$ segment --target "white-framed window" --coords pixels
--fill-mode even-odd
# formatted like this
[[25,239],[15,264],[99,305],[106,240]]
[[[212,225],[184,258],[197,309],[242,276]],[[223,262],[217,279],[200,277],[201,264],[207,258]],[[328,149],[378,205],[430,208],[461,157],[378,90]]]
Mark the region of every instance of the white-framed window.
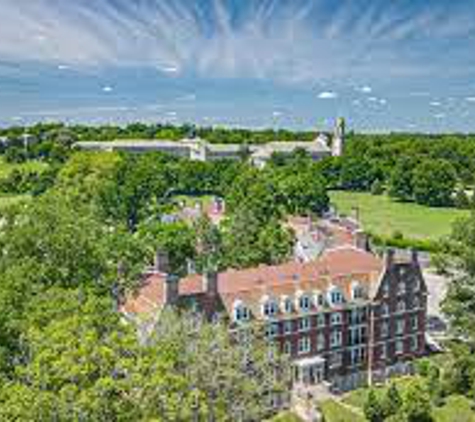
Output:
[[317,337],[317,351],[321,351],[325,349],[326,347],[326,339],[324,334],[323,333],[319,333]]
[[333,347],[338,347],[342,345],[342,332],[339,330],[335,330],[331,332],[330,337],[330,346]]
[[415,295],[412,300],[412,305],[413,309],[419,309],[420,307],[421,306],[419,297],[416,295]]
[[284,334],[291,334],[293,331],[293,321],[291,320],[286,320],[283,324],[283,328]]
[[308,295],[304,294],[305,295],[300,296],[299,301],[299,309],[305,312],[310,310],[311,308],[311,299]]
[[275,316],[278,312],[278,306],[276,302],[272,299],[269,299],[265,300],[262,306],[262,311],[264,316],[267,317],[271,317]]
[[357,348],[352,348],[350,351],[350,359],[351,365],[356,365],[362,362],[363,362],[365,355],[365,348],[363,347],[355,347]]
[[310,330],[311,326],[311,319],[308,317],[303,317],[305,318],[300,318],[298,321],[298,327],[299,331],[306,331]]
[[330,316],[330,324],[333,326],[342,324],[343,317],[342,319],[342,313],[338,312],[332,312]]
[[365,295],[365,291],[363,287],[358,283],[354,283],[352,289],[352,296],[353,300],[363,299]]
[[281,304],[283,312],[288,313],[289,313],[293,312],[294,308],[292,299],[289,297],[284,297],[281,302]]
[[314,299],[315,307],[323,307],[325,304],[325,300],[324,295],[319,292],[316,292],[314,295]]
[[415,352],[418,351],[419,347],[419,343],[418,338],[417,336],[412,336],[411,339],[411,351]]
[[404,334],[405,328],[405,320],[403,319],[398,319],[396,322],[396,333],[397,335],[401,335]]
[[389,333],[389,325],[387,321],[383,321],[380,325],[380,337],[383,338],[387,338]]
[[406,310],[406,305],[404,300],[399,300],[397,303],[397,312],[402,313]]
[[366,312],[365,308],[356,308],[351,310],[350,315],[350,324],[354,325],[361,324],[365,322]]
[[399,340],[395,342],[395,353],[398,354],[398,355],[403,353],[404,351],[404,342],[401,340]]
[[234,318],[235,322],[239,322],[248,321],[250,318],[250,310],[241,302],[239,302],[234,305]]
[[381,286],[381,292],[384,297],[390,296],[389,295],[389,284],[388,282],[384,282]]
[[305,354],[310,352],[311,350],[311,341],[310,337],[302,337],[298,339],[298,353],[301,354]]
[[325,318],[325,314],[322,313],[317,315],[317,326],[320,327],[324,327],[326,324]]
[[276,337],[279,333],[279,324],[277,323],[270,323],[266,325],[266,337],[271,339]]
[[288,355],[292,355],[292,342],[290,341],[285,341],[283,345],[283,353]]
[[333,287],[330,291],[329,297],[331,305],[335,306],[343,303],[344,299],[342,292],[336,287]]

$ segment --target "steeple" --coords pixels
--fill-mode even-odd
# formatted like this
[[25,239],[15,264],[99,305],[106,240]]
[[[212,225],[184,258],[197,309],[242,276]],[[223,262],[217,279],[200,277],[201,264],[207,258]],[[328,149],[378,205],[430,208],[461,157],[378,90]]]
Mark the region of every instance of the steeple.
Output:
[[345,137],[345,119],[341,117],[337,119],[335,126],[332,143],[332,156],[337,157],[341,156],[343,153]]

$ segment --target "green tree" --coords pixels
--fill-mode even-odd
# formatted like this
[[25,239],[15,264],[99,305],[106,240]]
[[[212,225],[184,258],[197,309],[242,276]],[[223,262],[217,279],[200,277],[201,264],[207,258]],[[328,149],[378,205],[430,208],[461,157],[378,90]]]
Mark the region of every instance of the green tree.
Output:
[[364,410],[365,416],[369,422],[380,422],[384,421],[385,415],[383,405],[375,390],[371,389],[368,393],[366,400],[364,404]]
[[416,202],[424,205],[433,206],[447,206],[453,203],[452,197],[456,183],[456,174],[454,168],[449,162],[442,160],[426,160],[417,166],[414,172],[413,177],[414,195]]
[[399,160],[393,169],[390,176],[388,193],[390,196],[402,201],[409,201],[413,199],[414,190],[413,183],[413,176],[414,168],[416,164],[414,159],[403,157],[405,158]]
[[391,383],[391,384],[386,393],[384,399],[383,403],[384,413],[387,417],[396,415],[401,412],[402,408],[402,399],[400,395],[399,391],[395,383]]
[[408,422],[429,422],[433,420],[432,415],[432,408],[430,399],[430,395],[426,387],[422,381],[416,379],[409,383],[404,391],[403,406],[403,410]]

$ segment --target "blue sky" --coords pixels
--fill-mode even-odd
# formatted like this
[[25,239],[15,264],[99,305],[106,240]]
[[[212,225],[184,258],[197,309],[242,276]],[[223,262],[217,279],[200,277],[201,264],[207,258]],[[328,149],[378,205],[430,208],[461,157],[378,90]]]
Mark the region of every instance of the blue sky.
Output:
[[4,0],[0,0],[0,126],[49,120],[100,123],[136,121],[181,123],[185,121],[205,125],[264,127],[275,126],[297,129],[327,128],[336,116],[345,116],[351,128],[360,131],[475,131],[475,0]]

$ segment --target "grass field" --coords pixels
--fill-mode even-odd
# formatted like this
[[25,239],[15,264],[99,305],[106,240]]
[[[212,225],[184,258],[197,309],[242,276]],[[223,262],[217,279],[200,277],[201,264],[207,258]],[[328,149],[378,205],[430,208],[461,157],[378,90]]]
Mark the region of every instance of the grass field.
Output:
[[350,214],[354,208],[358,206],[360,218],[365,229],[378,235],[391,236],[397,231],[401,232],[406,238],[435,240],[450,233],[453,222],[459,218],[468,215],[467,211],[450,208],[431,208],[411,203],[402,203],[394,201],[384,195],[378,196],[367,193],[361,193],[337,191],[332,191],[330,195],[331,200],[340,213]]

